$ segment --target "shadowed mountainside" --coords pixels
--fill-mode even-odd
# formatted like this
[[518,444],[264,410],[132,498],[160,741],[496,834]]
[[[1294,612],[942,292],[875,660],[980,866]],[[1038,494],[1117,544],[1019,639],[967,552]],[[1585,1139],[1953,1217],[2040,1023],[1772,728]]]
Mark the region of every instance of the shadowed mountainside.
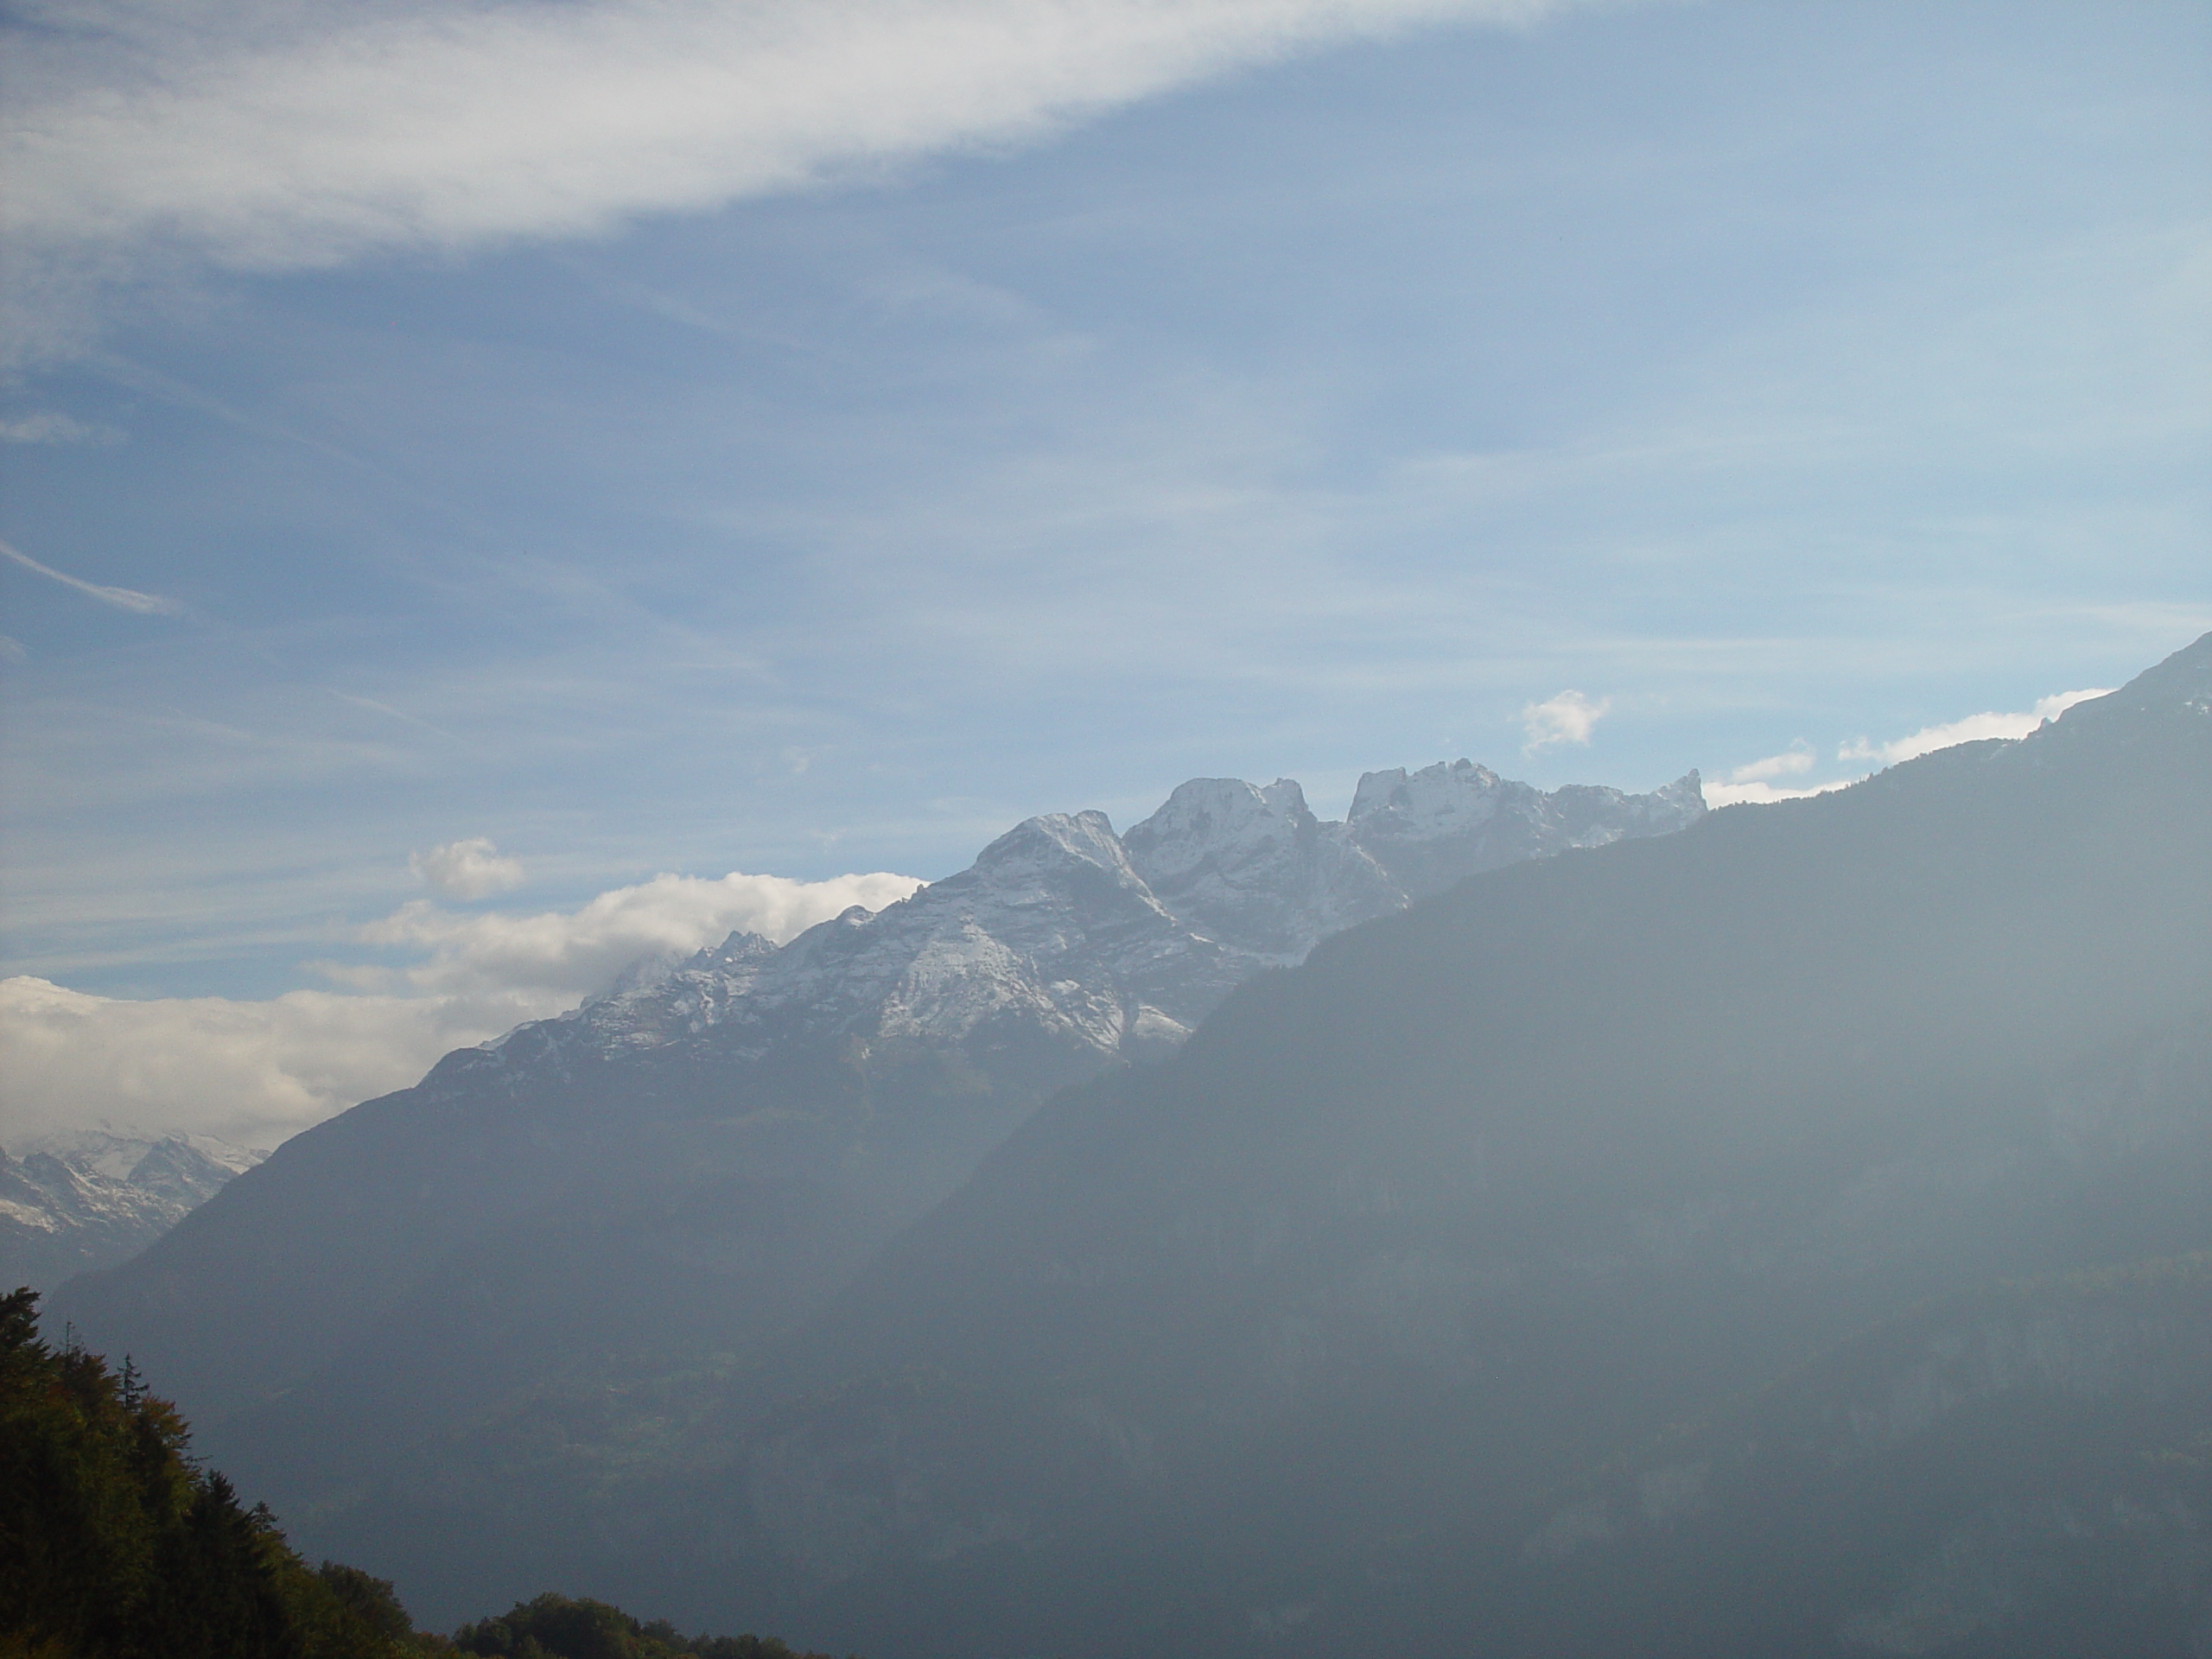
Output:
[[2212,1647],[2212,1256],[2199,1255],[2123,1269],[1981,1289],[1916,1310],[1863,1334],[1708,1423],[1675,1433],[1546,1507],[1514,1560],[1494,1561],[1498,1604],[1516,1608],[1522,1650],[1554,1654],[1633,1651],[1661,1659],[1722,1653],[1849,1656],[1964,1652],[2120,1659],[2202,1653]]

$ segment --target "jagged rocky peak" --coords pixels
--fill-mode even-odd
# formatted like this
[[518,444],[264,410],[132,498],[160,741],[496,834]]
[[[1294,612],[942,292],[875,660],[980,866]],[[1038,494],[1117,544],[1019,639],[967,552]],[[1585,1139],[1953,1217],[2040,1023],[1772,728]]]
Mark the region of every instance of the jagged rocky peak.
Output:
[[1700,771],[1694,767],[1679,779],[1644,796],[1626,798],[1629,801],[1650,803],[1653,810],[1670,810],[1692,819],[1701,816],[1707,809],[1702,794]]
[[265,1154],[203,1135],[103,1129],[68,1132],[45,1136],[24,1144],[26,1160],[50,1160],[91,1178],[152,1186],[185,1182],[219,1184],[261,1160]]
[[1611,786],[1566,785],[1548,798],[1570,846],[1583,847],[1603,845],[1628,835],[1664,833],[1685,826],[1706,812],[1700,773],[1694,769],[1674,782],[1646,794],[1630,795]]
[[1131,828],[1122,838],[1134,864],[1155,891],[1192,875],[1203,868],[1286,854],[1301,834],[1310,836],[1317,825],[1297,782],[1281,779],[1264,789],[1237,779],[1193,779],[1178,786],[1151,817]]
[[1355,791],[1347,822],[1357,836],[1425,840],[1464,832],[1478,825],[1496,813],[1501,791],[1514,788],[1535,791],[1528,785],[1510,785],[1489,768],[1462,759],[1450,763],[1438,762],[1410,774],[1402,767],[1363,773]]
[[1404,897],[1379,866],[1345,839],[1344,824],[1317,821],[1295,780],[1281,779],[1264,788],[1237,779],[1205,779],[1182,784],[1154,816],[1131,829],[1124,838],[1132,862],[1165,906],[1185,924],[1262,963],[1299,961],[1321,937],[1398,907]]
[[1486,767],[1461,759],[1408,773],[1401,769],[1367,773],[1356,791],[1347,825],[1349,837],[1398,881],[1408,900],[1437,893],[1467,876],[1521,860],[1680,830],[1707,810],[1695,771],[1658,791],[1634,795],[1606,786],[1568,785],[1548,793],[1529,784],[1505,779]]
[[1545,793],[1465,760],[1366,775],[1347,823],[1317,820],[1295,780],[1189,779],[1124,836],[1097,810],[1033,816],[989,843],[969,868],[875,913],[856,907],[783,946],[741,933],[677,966],[641,973],[582,1011],[578,1037],[606,1051],[654,1046],[720,1026],[743,1053],[804,1030],[873,1039],[889,1035],[966,1045],[975,1032],[1020,1016],[1109,1054],[1130,1042],[1154,1049],[1198,1020],[1235,983],[1267,966],[1296,963],[1327,935],[1397,909],[1467,874],[1522,858],[1681,827],[1704,810],[1694,777],[1647,797],[1591,787]]
[[912,899],[903,903],[925,909],[953,894],[963,898],[986,893],[1001,900],[1016,902],[1066,879],[1093,870],[1108,876],[1116,886],[1141,890],[1143,885],[1105,813],[1090,810],[1071,814],[1049,812],[1027,819],[986,847],[969,869],[924,889],[914,897],[937,896],[916,906]]
[[121,1179],[156,1199],[194,1205],[236,1174],[260,1160],[260,1154],[204,1137],[188,1138],[173,1135],[157,1138],[129,1164]]
[[1154,957],[1181,931],[1135,868],[1104,813],[1086,811],[1033,817],[991,843],[968,869],[930,886],[882,913],[870,927],[904,938],[936,940],[939,946],[980,933],[1020,954],[1049,978],[1120,973],[1130,967],[1129,950],[1141,939],[1141,956]]

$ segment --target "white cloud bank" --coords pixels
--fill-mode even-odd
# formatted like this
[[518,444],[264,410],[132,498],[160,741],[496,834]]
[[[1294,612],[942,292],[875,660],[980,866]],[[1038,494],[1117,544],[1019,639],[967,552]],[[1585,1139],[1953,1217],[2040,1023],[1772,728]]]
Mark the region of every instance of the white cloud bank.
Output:
[[1783,753],[1736,767],[1730,774],[1728,782],[1732,785],[1770,781],[1777,777],[1802,775],[1810,772],[1814,764],[1814,752],[1810,745],[1800,740]]
[[1783,787],[1760,779],[1745,782],[1707,783],[1701,791],[1708,806],[1713,808],[1743,804],[1759,804],[1802,798],[1841,789],[1862,779],[1863,774],[1800,788]]
[[133,1001],[92,995],[25,976],[0,981],[0,1146],[62,1130],[102,1126],[159,1132],[202,1132],[244,1145],[267,1147],[363,1099],[414,1083],[442,1053],[572,1006],[639,959],[685,956],[742,928],[782,941],[856,904],[878,910],[922,886],[917,879],[877,872],[812,882],[736,874],[717,880],[668,875],[601,894],[573,912],[455,915],[419,900],[363,931],[364,942],[423,950],[428,960],[404,970],[344,968],[326,970],[362,991],[299,990],[259,1002],[212,997]]
[[88,995],[25,976],[0,981],[0,1144],[14,1144],[55,1132],[99,1127],[160,1133],[205,1132],[239,1145],[268,1147],[356,1102],[413,1082],[444,1051],[487,1036],[474,1011],[443,999],[352,995],[302,989],[261,1002],[207,997],[129,1001]]
[[515,239],[598,234],[639,214],[691,211],[857,175],[918,155],[1031,140],[1074,120],[1172,87],[1313,47],[1450,18],[1525,25],[1567,0],[578,0],[559,5],[356,3],[198,5],[188,0],[111,0],[54,14],[68,26],[19,35],[14,108],[0,154],[10,186],[5,228],[33,304],[62,275],[115,276],[155,251],[239,270],[308,269],[393,247],[468,250]]
[[499,998],[555,999],[557,1008],[597,989],[639,959],[684,957],[741,930],[781,942],[856,905],[874,911],[906,897],[923,884],[917,879],[876,872],[806,883],[779,877],[734,874],[718,880],[662,874],[647,882],[601,893],[575,912],[520,915],[493,913],[455,914],[419,899],[361,931],[364,943],[428,950],[429,961],[406,971],[406,979],[419,993],[490,1004]]
[[1589,745],[1597,722],[1611,709],[1611,698],[1591,699],[1578,691],[1569,689],[1546,701],[1524,706],[1521,715],[1525,734],[1523,753],[1533,753],[1560,744]]
[[[2030,710],[2008,713],[1987,712],[1922,729],[1903,738],[1878,744],[1862,738],[1839,747],[1838,762],[1872,762],[1883,767],[1963,743],[1992,739],[2019,740],[2080,702],[2110,694],[2107,689],[2088,689],[2056,694],[2039,699]],[[1780,787],[1771,780],[1780,777],[1805,775],[1814,769],[1814,751],[1801,740],[1783,753],[1734,768],[1726,782],[1707,783],[1702,791],[1708,804],[1715,807],[1742,804],[1764,804],[1805,798],[1847,787],[1868,774],[1861,773],[1804,787]]]
[[1839,749],[1839,760],[1870,760],[1886,766],[1958,744],[1990,739],[2018,739],[2028,735],[2046,721],[2055,719],[2076,704],[2110,694],[2110,687],[2064,692],[2039,699],[2030,711],[2010,713],[1984,712],[1945,724],[1925,728],[1908,736],[1884,744],[1871,744],[1864,737]]

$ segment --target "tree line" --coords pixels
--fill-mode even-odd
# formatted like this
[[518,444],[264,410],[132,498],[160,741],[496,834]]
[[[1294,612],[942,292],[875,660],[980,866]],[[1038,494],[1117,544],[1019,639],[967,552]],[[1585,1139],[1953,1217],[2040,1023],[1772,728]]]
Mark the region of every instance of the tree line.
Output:
[[128,1359],[120,1370],[72,1344],[52,1344],[39,1335],[36,1293],[26,1287],[0,1297],[0,1659],[410,1659],[425,1655],[505,1656],[506,1659],[810,1659],[774,1637],[683,1636],[665,1620],[644,1623],[607,1604],[547,1593],[445,1637],[417,1630],[389,1582],[342,1562],[309,1567],[291,1547],[266,1505],[245,1506],[226,1478],[189,1455],[189,1427],[170,1402],[153,1395]]

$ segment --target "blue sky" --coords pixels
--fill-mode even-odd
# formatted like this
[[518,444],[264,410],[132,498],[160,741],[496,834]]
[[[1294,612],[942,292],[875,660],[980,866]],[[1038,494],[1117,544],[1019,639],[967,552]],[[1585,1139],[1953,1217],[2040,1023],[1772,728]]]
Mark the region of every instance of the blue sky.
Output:
[[[1804,754],[1769,776],[1804,785],[1864,772],[1842,749],[2124,678],[2212,626],[2212,14],[2198,4],[1500,4],[985,0],[819,9],[625,3],[228,8],[120,1],[24,16],[10,99],[29,156],[0,423],[0,538],[54,573],[171,602],[136,611],[4,561],[5,970],[93,998],[247,1004],[302,991],[416,995],[429,932],[361,932],[425,893],[422,854],[471,837],[495,842],[501,880],[435,900],[453,921],[564,912],[659,873],[942,875],[1023,815],[1099,805],[1125,826],[1188,775],[1294,776],[1338,813],[1361,770],[1466,755],[1532,781],[1653,785]],[[1605,709],[1586,738],[1527,750],[1526,709],[1571,689]],[[471,52],[477,29],[524,30],[530,49]]]

